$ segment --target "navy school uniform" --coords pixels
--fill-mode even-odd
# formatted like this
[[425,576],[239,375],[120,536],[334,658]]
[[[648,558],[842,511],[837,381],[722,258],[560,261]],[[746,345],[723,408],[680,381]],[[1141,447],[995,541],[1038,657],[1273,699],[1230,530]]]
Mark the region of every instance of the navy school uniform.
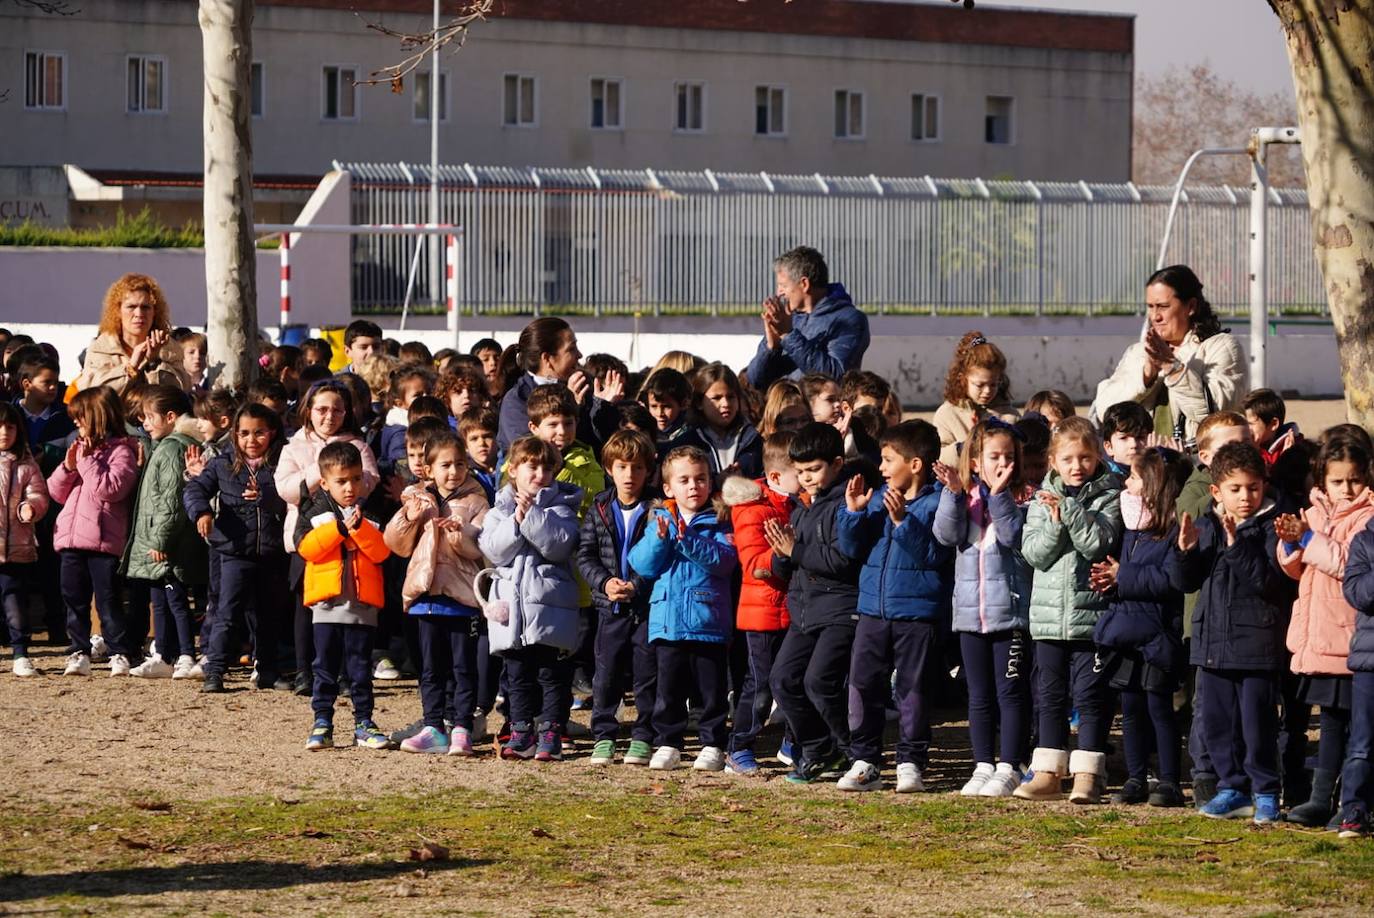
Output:
[[1341,775],[1341,809],[1343,820],[1355,812],[1364,814],[1365,820],[1374,806],[1374,521],[1356,536],[1349,551],[1343,584],[1343,595],[1357,611],[1355,633],[1351,641],[1348,664],[1352,672],[1352,698],[1349,735],[1344,766]]

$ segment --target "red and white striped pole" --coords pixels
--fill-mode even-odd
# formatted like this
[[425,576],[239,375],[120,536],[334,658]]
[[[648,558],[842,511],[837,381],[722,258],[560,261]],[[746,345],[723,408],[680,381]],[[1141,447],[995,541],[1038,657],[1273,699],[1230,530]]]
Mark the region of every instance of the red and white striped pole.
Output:
[[460,350],[459,341],[461,323],[457,301],[457,258],[458,252],[456,234],[448,234],[446,238],[446,292],[449,328],[453,335],[453,347]]
[[290,255],[291,233],[281,233],[280,256],[280,309],[279,342],[283,340],[290,317]]

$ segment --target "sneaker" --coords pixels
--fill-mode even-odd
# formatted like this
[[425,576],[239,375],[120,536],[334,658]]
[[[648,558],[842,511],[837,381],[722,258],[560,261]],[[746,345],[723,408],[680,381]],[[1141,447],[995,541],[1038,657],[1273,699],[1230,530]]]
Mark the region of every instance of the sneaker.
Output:
[[861,760],[854,762],[847,772],[839,780],[837,785],[840,790],[857,792],[866,791],[873,791],[881,789],[882,783],[879,769],[865,761]]
[[921,793],[925,791],[923,777],[918,766],[914,763],[902,763],[897,766],[896,772],[897,778],[896,793]]
[[309,672],[298,672],[294,680],[293,687],[295,695],[303,697],[311,697],[313,694],[313,677]]
[[971,776],[961,790],[959,795],[967,797],[979,796],[983,788],[996,772],[993,763],[977,763]]
[[563,757],[562,750],[563,742],[562,729],[558,724],[544,723],[541,727],[534,759],[541,762],[561,761]]
[[[149,656],[140,665],[124,671],[130,676],[141,678],[170,678],[174,672],[173,666],[167,663],[157,656]],[[111,675],[117,675],[115,667],[118,660],[122,658],[120,654],[111,658],[110,667]]]
[[793,753],[793,745],[790,739],[784,738],[775,756],[776,760],[785,766],[791,767],[795,765]]
[[607,739],[597,741],[594,746],[590,760],[590,764],[597,765],[608,765],[613,763],[615,751],[615,741]]
[[204,666],[207,658],[203,655],[196,659],[189,672],[188,678],[204,678]]
[[591,696],[585,697],[578,697],[574,699],[570,707],[570,711],[580,711],[591,710],[593,706]]
[[394,731],[389,735],[393,743],[399,744],[419,734],[425,727],[423,719],[411,723],[405,727]]
[[993,774],[984,784],[979,793],[979,797],[992,798],[1010,797],[1021,784],[1024,777],[1017,767],[1008,762],[998,762]]
[[109,658],[108,648],[104,640],[102,635],[96,634],[91,636],[90,642],[91,650],[90,656],[91,662],[98,663],[106,662]]
[[1279,800],[1277,794],[1255,794],[1254,799],[1254,807],[1253,822],[1257,825],[1266,825],[1279,821],[1280,817]]
[[1148,804],[1157,807],[1181,807],[1185,805],[1183,794],[1176,784],[1161,781],[1156,784],[1149,794]]
[[731,753],[725,760],[725,770],[729,773],[742,776],[755,776],[759,774],[761,769],[752,750],[742,749]]
[[322,718],[317,718],[308,737],[306,744],[306,750],[315,751],[334,747],[333,726],[329,720]]
[[379,729],[371,719],[360,720],[355,724],[354,745],[373,750],[386,750],[391,748],[391,743],[389,737]]
[[622,762],[627,765],[648,765],[652,758],[652,748],[648,742],[640,740],[631,740],[627,751],[623,757]]
[[496,739],[499,744],[505,744],[510,740],[513,734],[513,726],[509,720],[504,720],[496,735]]
[[224,684],[223,677],[219,675],[209,675],[204,677],[204,681],[201,688],[201,693],[225,693],[226,690]]
[[535,735],[528,725],[512,725],[510,736],[500,751],[501,757],[505,759],[530,759],[536,754],[536,740]]
[[809,764],[804,761],[798,761],[785,777],[785,781],[792,784],[810,784],[819,780],[822,776],[823,766]]
[[719,747],[711,746],[703,746],[693,763],[693,769],[701,771],[718,772],[723,770],[725,766],[725,759],[723,751]]
[[1353,839],[1367,837],[1371,831],[1370,822],[1368,814],[1364,809],[1356,805],[1348,805],[1342,809],[1341,820],[1338,837],[1342,839]]
[[193,657],[186,655],[180,655],[173,666],[172,679],[184,679],[191,678],[196,675],[193,671],[197,665]]
[[1204,816],[1221,819],[1232,818],[1253,817],[1255,810],[1252,799],[1249,795],[1233,789],[1221,789],[1198,811]]
[[[115,654],[109,657],[109,673],[111,677],[128,675],[132,672],[130,662],[126,656],[122,654]],[[170,675],[170,667],[168,667],[167,675]]]
[[432,726],[423,726],[418,732],[411,736],[405,738],[398,744],[401,751],[420,754],[447,754],[450,750],[450,739],[443,731]]
[[448,755],[470,757],[474,755],[472,736],[470,731],[463,727],[455,726],[450,733]]
[[837,780],[849,770],[851,763],[845,753],[838,750],[827,759],[822,759],[819,764],[820,768],[820,777],[829,778]]
[[68,656],[63,675],[70,675],[89,676],[91,672],[91,660],[89,655],[78,651],[73,653]]
[[383,657],[377,661],[372,678],[385,681],[394,681],[400,679],[400,672],[388,657]]
[[12,668],[13,674],[18,677],[32,677],[38,675],[38,670],[36,669],[28,656],[17,656],[13,659]]
[[648,767],[652,770],[660,770],[667,771],[676,769],[681,763],[681,752],[677,748],[665,745],[658,748],[654,753]]
[[1111,796],[1111,803],[1119,805],[1136,805],[1146,803],[1150,796],[1148,784],[1135,778],[1130,778],[1125,781],[1120,790]]

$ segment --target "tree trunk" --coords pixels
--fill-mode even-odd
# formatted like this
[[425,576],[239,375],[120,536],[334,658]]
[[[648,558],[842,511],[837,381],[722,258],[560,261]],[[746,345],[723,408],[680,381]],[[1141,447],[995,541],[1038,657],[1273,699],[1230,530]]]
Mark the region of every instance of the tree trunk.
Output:
[[251,80],[253,0],[199,0],[199,20],[203,39],[204,107],[203,115],[205,264],[208,316],[209,366],[222,365],[216,385],[239,389],[252,381],[257,372],[258,340],[252,174],[251,113]]
[[1316,256],[1321,269],[1336,332],[1349,420],[1374,431],[1374,20],[1367,5],[1349,0],[1268,0],[1284,28],[1296,91]]

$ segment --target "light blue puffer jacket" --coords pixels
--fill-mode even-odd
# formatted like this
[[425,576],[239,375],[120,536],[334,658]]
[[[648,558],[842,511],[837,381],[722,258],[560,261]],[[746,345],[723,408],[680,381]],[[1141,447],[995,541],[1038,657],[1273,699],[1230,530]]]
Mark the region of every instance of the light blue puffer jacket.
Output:
[[[985,486],[977,482],[978,501],[971,504],[968,493],[943,490],[934,521],[934,538],[956,551],[952,630],[959,632],[984,634],[1028,628],[1032,578],[1032,569],[1020,553],[1025,513],[1008,490],[991,496]],[[971,512],[980,504],[987,512],[975,514],[987,520],[985,526],[974,520]]]

